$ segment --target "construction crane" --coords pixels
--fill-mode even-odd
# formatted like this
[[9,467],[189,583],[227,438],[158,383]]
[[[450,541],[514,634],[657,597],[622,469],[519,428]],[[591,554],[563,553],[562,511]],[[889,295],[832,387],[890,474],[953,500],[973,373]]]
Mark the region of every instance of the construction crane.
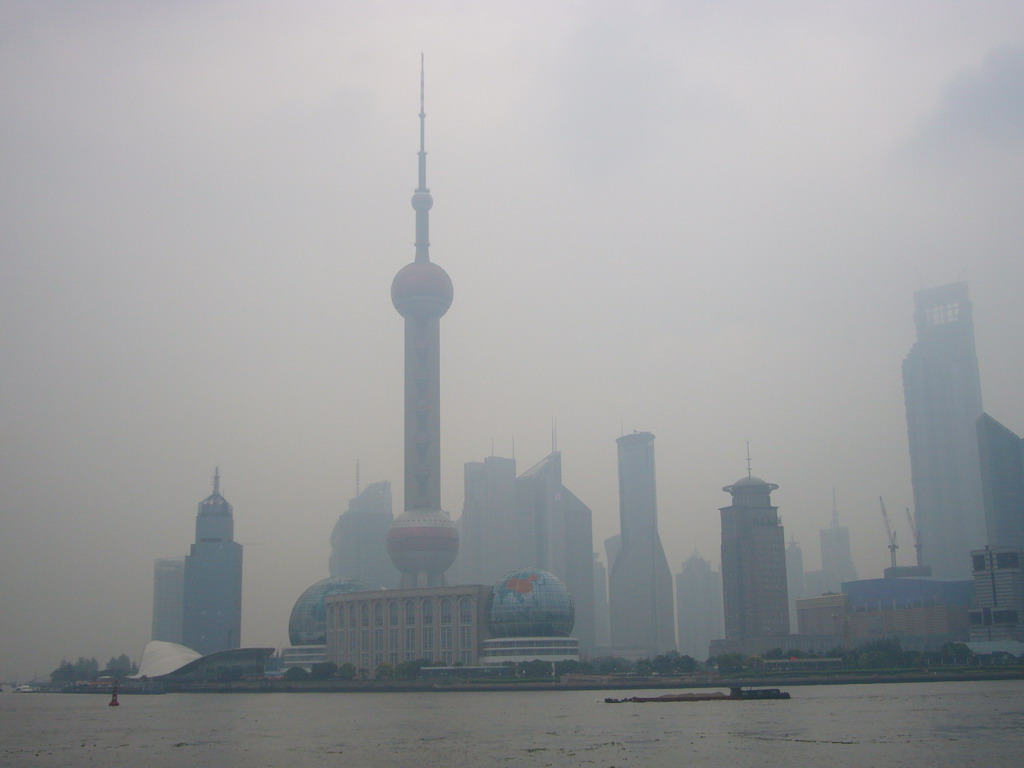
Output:
[[905,507],[907,519],[909,524],[914,544],[916,559],[916,563],[919,567],[923,565],[922,558],[922,549],[917,529],[914,518],[909,509],[909,507]]
[[897,567],[896,554],[898,547],[896,534],[892,529],[885,505],[882,497],[879,497],[882,515],[886,530],[888,541],[888,549],[890,550],[891,566],[894,570]]

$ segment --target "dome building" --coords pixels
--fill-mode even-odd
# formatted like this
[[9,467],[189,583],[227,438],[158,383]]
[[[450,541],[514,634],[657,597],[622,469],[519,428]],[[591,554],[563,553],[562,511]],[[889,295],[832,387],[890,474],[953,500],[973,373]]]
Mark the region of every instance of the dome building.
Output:
[[571,637],[575,617],[572,598],[564,583],[550,572],[534,568],[526,568],[513,571],[502,578],[493,588],[487,609],[491,637],[483,641],[480,661],[486,665],[498,665],[510,662],[517,663],[538,660],[548,662],[579,661],[579,640]]
[[309,670],[313,664],[325,661],[326,639],[326,618],[325,599],[329,595],[372,591],[371,587],[358,580],[346,578],[327,578],[312,585],[303,592],[294,605],[289,620],[289,640],[292,646],[283,650],[282,657],[284,670],[297,665]]

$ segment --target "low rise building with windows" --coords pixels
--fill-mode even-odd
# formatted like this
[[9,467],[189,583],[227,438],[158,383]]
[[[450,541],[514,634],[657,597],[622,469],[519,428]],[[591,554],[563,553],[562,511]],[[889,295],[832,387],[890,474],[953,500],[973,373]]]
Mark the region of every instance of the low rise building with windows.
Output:
[[971,642],[1024,641],[1024,571],[1021,566],[1024,556],[1024,550],[1010,547],[987,547],[983,550],[971,551],[973,570],[975,605],[969,613]]
[[326,642],[325,659],[338,665],[351,664],[361,677],[373,677],[380,665],[424,660],[430,664],[467,667],[536,661],[554,662],[579,660],[579,639],[570,636],[574,623],[573,601],[564,583],[552,574],[537,568],[513,570],[492,587],[480,585],[435,586],[330,594],[323,597],[326,617]]
[[424,659],[432,663],[478,665],[480,642],[487,634],[486,606],[492,588],[480,585],[461,585],[406,588],[330,595],[325,598],[327,625],[326,659],[339,665],[352,664],[363,676],[372,676],[378,666],[385,663],[396,665],[402,662]]

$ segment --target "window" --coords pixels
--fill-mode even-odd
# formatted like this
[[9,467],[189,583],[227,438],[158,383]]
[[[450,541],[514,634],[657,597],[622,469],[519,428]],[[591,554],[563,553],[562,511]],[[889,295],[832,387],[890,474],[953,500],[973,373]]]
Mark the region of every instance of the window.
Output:
[[389,625],[393,627],[399,625],[399,612],[398,603],[392,600],[389,604]]
[[361,624],[364,628],[369,626],[369,605],[366,603],[362,603],[360,607],[360,614]]
[[415,603],[411,600],[407,600],[405,603],[405,621],[406,625],[413,625],[416,621]]
[[451,625],[453,620],[453,608],[451,599],[447,598],[443,598],[440,605],[441,621],[441,625]]
[[423,627],[423,647],[425,651],[432,651],[434,644],[434,629],[431,627]]
[[452,647],[452,628],[449,626],[442,626],[440,637],[440,646],[441,650],[446,650],[450,651]]
[[389,650],[393,651],[397,651],[400,646],[400,638],[399,629],[395,628],[389,629]]
[[332,616],[335,622],[335,626],[338,628],[344,628],[345,624],[344,619],[344,606],[334,605],[332,607]]
[[460,599],[459,610],[459,622],[463,625],[468,625],[473,623],[473,607],[472,602],[468,597]]
[[1002,624],[1017,624],[1017,610],[994,610],[992,613],[992,619],[993,623]]
[[983,571],[987,570],[986,563],[986,559],[984,555],[976,555],[972,557],[973,561],[973,571]]
[[1019,568],[1019,554],[1015,552],[996,553],[996,565],[998,569],[1015,568]]
[[471,649],[473,645],[472,639],[473,635],[473,628],[470,626],[463,626],[459,628],[459,646],[461,650]]
[[433,610],[433,602],[428,599],[423,601],[422,608],[423,621],[424,625],[429,625],[433,624],[434,613]]
[[383,626],[384,621],[383,612],[383,604],[380,602],[374,602],[374,626],[378,627]]
[[405,650],[408,652],[416,650],[416,629],[413,627],[407,627],[405,630]]
[[378,652],[383,651],[384,647],[384,629],[374,629],[374,651]]

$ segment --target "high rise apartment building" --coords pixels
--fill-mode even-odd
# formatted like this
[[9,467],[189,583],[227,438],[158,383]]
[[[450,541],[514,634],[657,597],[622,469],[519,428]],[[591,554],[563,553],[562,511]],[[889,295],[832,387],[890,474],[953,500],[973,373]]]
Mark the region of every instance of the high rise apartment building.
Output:
[[916,527],[923,560],[937,578],[970,578],[971,569],[970,551],[984,546],[986,535],[982,502],[976,422],[982,411],[981,386],[974,340],[972,309],[966,283],[962,282],[916,292],[914,318],[918,337],[902,366]]
[[721,509],[721,542],[725,640],[742,642],[747,640],[781,637],[790,633],[784,531],[778,516],[778,508],[772,505],[770,495],[779,486],[749,475],[722,489],[732,495],[732,504]]

